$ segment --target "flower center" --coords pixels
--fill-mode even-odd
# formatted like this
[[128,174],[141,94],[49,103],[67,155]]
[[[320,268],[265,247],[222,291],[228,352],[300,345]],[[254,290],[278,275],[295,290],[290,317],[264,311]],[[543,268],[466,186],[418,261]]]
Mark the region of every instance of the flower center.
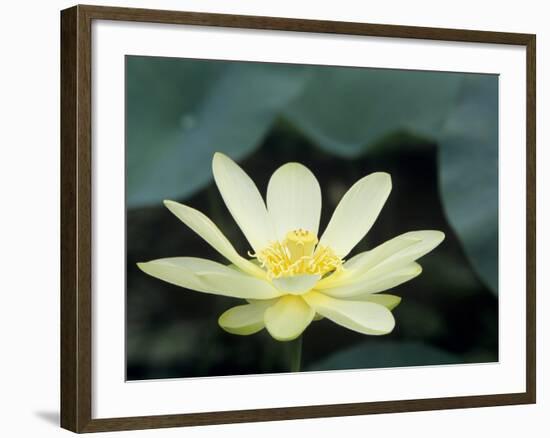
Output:
[[300,275],[324,275],[336,270],[342,269],[342,260],[335,254],[331,248],[322,245],[318,245],[318,239],[316,235],[307,230],[299,229],[291,231],[287,234],[282,242],[277,241],[272,243],[266,248],[257,253],[251,255],[257,258],[262,267],[266,269],[270,278],[276,278]]

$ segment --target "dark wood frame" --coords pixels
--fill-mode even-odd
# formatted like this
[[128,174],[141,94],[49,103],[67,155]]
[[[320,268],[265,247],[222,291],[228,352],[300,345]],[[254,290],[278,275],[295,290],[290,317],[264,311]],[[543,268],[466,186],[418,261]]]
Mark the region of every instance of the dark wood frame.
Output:
[[[264,421],[445,409],[536,403],[536,360],[535,225],[536,207],[535,198],[535,141],[536,79],[535,75],[536,35],[526,34],[326,21],[282,18],[89,6],[80,5],[61,11],[61,426],[75,432],[89,432]],[[91,351],[92,347],[91,264],[91,171],[91,20],[114,20],[308,32],[503,44],[526,46],[527,56],[527,86],[526,91],[527,113],[526,141],[527,149],[527,278],[526,289],[527,317],[526,321],[527,345],[526,392],[505,394],[343,404],[331,405],[135,417],[92,419],[92,370]]]

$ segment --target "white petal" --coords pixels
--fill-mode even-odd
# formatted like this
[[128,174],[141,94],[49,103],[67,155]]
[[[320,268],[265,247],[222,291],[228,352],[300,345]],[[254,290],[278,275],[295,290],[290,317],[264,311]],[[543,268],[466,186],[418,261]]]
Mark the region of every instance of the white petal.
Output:
[[154,260],[144,263],[138,263],[138,267],[147,274],[175,285],[201,292],[247,299],[268,299],[277,297],[282,294],[267,281],[251,276],[210,260],[187,257],[177,257]]
[[258,266],[238,254],[232,245],[216,225],[205,215],[197,210],[185,205],[172,201],[164,201],[165,206],[177,217],[222,255],[236,266],[243,271],[260,278],[266,278],[265,272]]
[[379,172],[368,175],[356,182],[345,194],[335,210],[329,223],[320,240],[320,244],[332,248],[339,257],[345,257],[369,231],[379,214],[391,191],[391,177],[388,173]]
[[373,302],[363,301],[340,300],[332,298],[320,293],[312,291],[302,297],[319,314],[344,327],[357,332],[370,335],[381,335],[386,334],[392,331],[395,325],[395,321],[391,312],[384,306]]
[[236,306],[229,309],[222,314],[218,320],[219,325],[225,330],[230,333],[240,335],[248,335],[256,333],[264,328],[264,313],[267,308],[274,304],[275,300],[260,300],[253,303]]
[[267,309],[264,315],[265,327],[273,338],[280,341],[288,341],[298,338],[307,327],[313,319],[315,312],[300,296],[288,295],[282,297],[272,306]]
[[422,271],[421,266],[414,262],[408,265],[386,272],[368,271],[362,275],[358,274],[348,278],[348,280],[345,284],[332,287],[315,288],[326,294],[338,298],[345,298],[377,293],[391,289],[418,276]]
[[303,274],[305,275],[300,275],[285,277],[276,278],[272,280],[272,282],[276,288],[284,292],[292,294],[301,294],[306,292],[312,289],[319,280],[321,276],[319,275],[311,275]]
[[275,235],[269,219],[265,204],[255,184],[250,178],[237,164],[224,154],[216,153],[213,159],[213,173],[216,184],[228,209],[256,253],[269,245],[270,241],[275,240]]
[[279,241],[283,241],[288,232],[299,229],[308,230],[317,236],[318,232],[321,210],[321,189],[315,176],[308,168],[298,163],[287,163],[275,171],[269,181],[267,192],[267,209]]

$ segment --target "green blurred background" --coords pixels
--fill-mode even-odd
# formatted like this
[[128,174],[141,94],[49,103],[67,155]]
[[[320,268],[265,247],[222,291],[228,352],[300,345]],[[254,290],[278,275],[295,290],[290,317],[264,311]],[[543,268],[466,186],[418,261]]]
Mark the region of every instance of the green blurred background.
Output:
[[494,75],[220,61],[126,56],[127,337],[126,350],[128,380],[283,372],[288,370],[289,344],[275,341],[264,331],[251,336],[230,335],[216,325],[219,315],[240,300],[184,290],[143,274],[135,262],[174,256],[204,257],[226,263],[224,259],[162,206],[163,199],[179,200],[207,214],[223,231],[242,255],[249,251],[245,239],[230,216],[214,184],[211,171],[212,153],[222,151],[240,164],[264,193],[271,173],[285,162],[299,161],[315,172],[323,191],[322,231],[342,195],[356,180],[373,171],[386,171],[392,175],[393,191],[376,224],[352,253],[363,251],[406,231],[424,229],[442,229],[447,237],[440,247],[420,260],[424,270],[421,276],[392,290],[404,299],[394,312],[397,324],[393,333],[381,337],[363,336],[325,320],[313,323],[304,333],[303,370],[322,370],[490,362],[498,360],[498,77]]

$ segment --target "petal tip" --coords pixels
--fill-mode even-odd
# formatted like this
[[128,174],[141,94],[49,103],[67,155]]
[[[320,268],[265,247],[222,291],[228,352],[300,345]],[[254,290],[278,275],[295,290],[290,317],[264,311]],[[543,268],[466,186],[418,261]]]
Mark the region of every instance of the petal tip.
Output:
[[171,200],[163,200],[163,205],[171,211],[174,211],[172,210],[180,204],[176,202]]
[[444,232],[437,230],[432,230],[432,232],[436,246],[440,244],[445,238],[446,236]]
[[147,273],[146,268],[149,263],[150,262],[137,262],[136,265],[140,270]]
[[395,302],[391,304],[388,308],[388,310],[392,311],[394,309],[402,302],[402,297],[397,296],[393,296],[395,297]]
[[213,156],[213,161],[212,159],[213,166],[217,164],[217,163],[222,164],[222,162],[232,162],[233,160],[225,154],[221,152],[215,152]]
[[279,342],[289,342],[294,340],[298,338],[303,332],[300,333],[296,335],[288,336],[282,336],[277,333],[272,332],[266,324],[266,328],[271,337],[275,340]]
[[220,152],[215,152],[212,159],[212,170],[214,174],[215,177],[216,175],[216,169],[220,167],[219,166],[223,164],[224,159],[227,158],[226,155]]
[[310,169],[306,166],[301,163],[297,162],[287,162],[279,167],[277,170],[286,169],[297,169],[304,170],[310,173],[312,173]]
[[229,312],[230,309],[229,309],[225,311],[218,317],[217,323],[222,329],[226,330],[227,322],[225,321]]
[[396,325],[395,319],[394,318],[392,323],[387,329],[380,333],[381,335],[385,335],[391,333],[394,329]]
[[388,309],[383,306],[379,304],[378,303],[379,306],[384,307],[384,308],[388,313],[389,317],[385,324],[381,324],[378,329],[373,335],[379,335],[377,336],[385,335],[391,333],[394,329],[396,325],[396,321],[394,316],[390,309]]
[[379,178],[380,182],[386,184],[390,189],[392,186],[392,179],[390,174],[386,172],[376,172],[373,174],[378,180]]

